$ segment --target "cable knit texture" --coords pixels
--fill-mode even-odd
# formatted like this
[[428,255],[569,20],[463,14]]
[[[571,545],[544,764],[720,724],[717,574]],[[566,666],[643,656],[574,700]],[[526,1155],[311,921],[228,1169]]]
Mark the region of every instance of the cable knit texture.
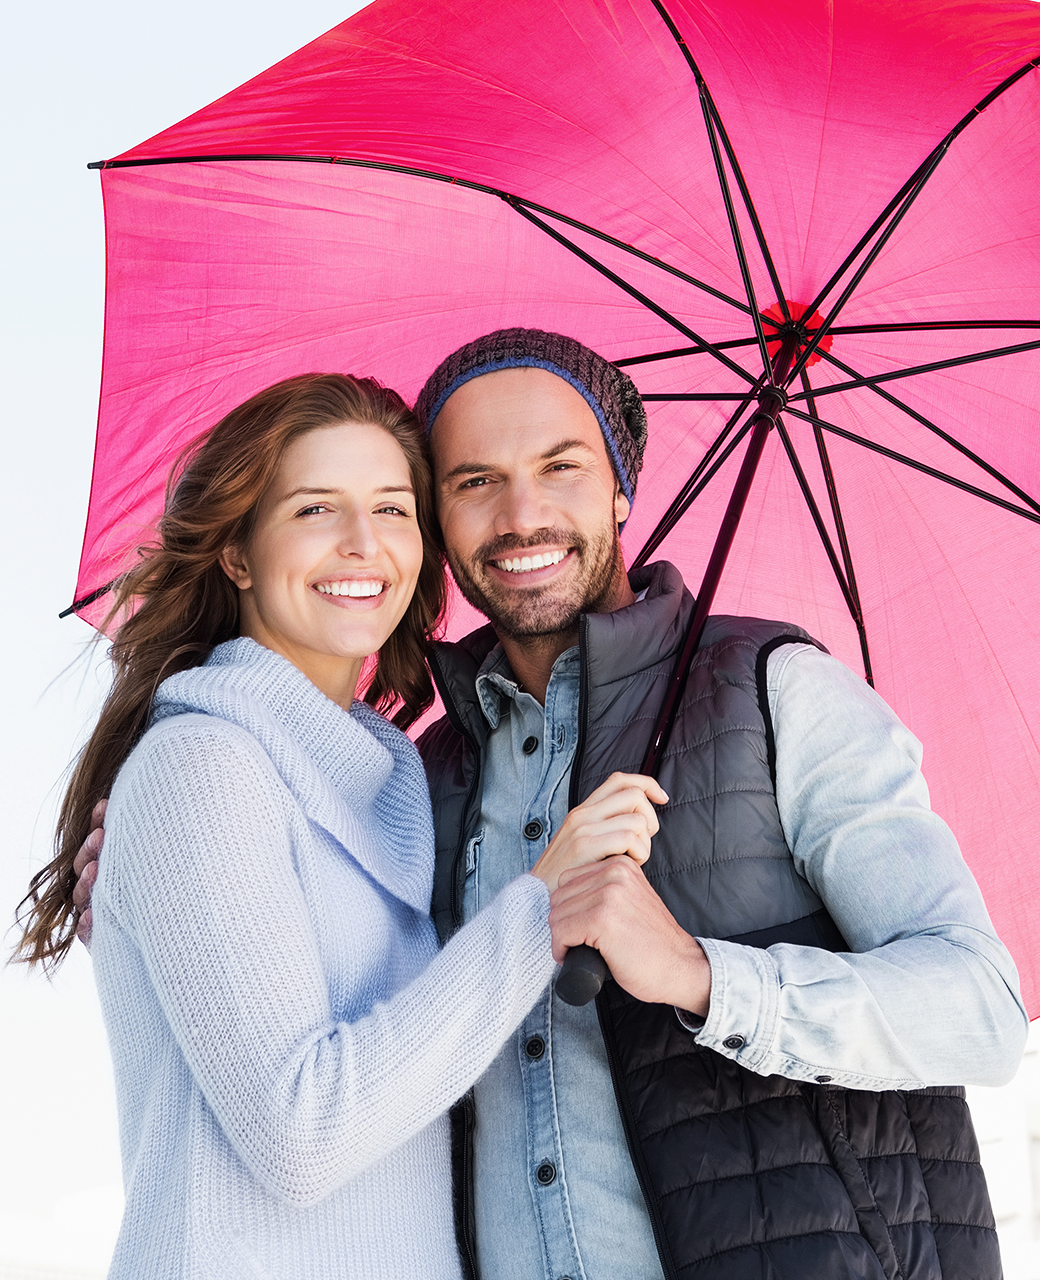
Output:
[[288,662],[247,639],[217,648],[206,666],[175,675],[158,692],[154,724],[118,775],[107,816],[105,853],[93,899],[95,968],[115,1066],[127,1205],[110,1277],[129,1280],[325,1279],[460,1276],[451,1206],[448,1106],[472,1085],[531,1006],[552,973],[545,887],[531,875],[516,879],[440,953],[428,914],[433,868],[432,825],[424,772],[410,740],[360,702],[345,714]]
[[512,328],[493,332],[464,345],[442,361],[421,390],[414,409],[428,433],[448,398],[466,382],[485,374],[508,368],[542,368],[564,379],[586,400],[596,417],[624,495],[633,502],[647,438],[647,417],[638,389],[626,373],[589,348],[567,336],[534,329]]

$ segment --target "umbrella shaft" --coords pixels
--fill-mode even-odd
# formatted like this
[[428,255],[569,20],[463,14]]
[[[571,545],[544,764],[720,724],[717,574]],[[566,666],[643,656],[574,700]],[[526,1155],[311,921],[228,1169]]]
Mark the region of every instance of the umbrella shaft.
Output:
[[[759,407],[752,419],[752,434],[697,596],[695,608],[654,727],[641,769],[642,773],[655,776],[659,757],[667,742],[693,657],[698,647],[767,437],[786,401],[786,395],[777,384],[764,387],[759,396]],[[773,363],[774,378],[782,377],[793,361],[799,343],[786,334],[785,339]]]
[[769,432],[776,418],[759,409],[753,421],[752,435],[698,593],[695,608],[667,690],[659,711],[640,772],[655,776],[659,757],[667,743],[677,707],[683,691],[693,655],[697,650],[746,501]]
[[[693,657],[699,643],[767,437],[786,401],[786,395],[778,384],[793,364],[799,341],[794,333],[787,333],[773,362],[773,384],[765,386],[759,394],[759,407],[753,417],[751,438],[705,573],[681,651],[672,673],[641,769],[642,773],[655,776],[659,757],[667,742]],[[582,1006],[597,996],[608,974],[606,962],[594,948],[583,945],[569,949],[556,982],[556,993],[567,1005]]]

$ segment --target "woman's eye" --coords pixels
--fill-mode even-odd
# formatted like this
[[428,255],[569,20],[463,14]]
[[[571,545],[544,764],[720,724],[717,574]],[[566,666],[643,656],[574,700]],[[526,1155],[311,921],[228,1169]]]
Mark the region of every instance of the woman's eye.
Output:
[[328,509],[325,504],[314,504],[304,508],[297,512],[297,516],[303,516],[323,513]]
[[407,517],[409,513],[401,507],[391,504],[377,509],[377,514],[387,514]]

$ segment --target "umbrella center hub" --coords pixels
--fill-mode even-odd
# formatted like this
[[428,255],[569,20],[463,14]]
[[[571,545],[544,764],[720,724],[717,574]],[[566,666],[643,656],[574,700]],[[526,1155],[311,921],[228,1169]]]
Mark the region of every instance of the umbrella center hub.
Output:
[[[808,314],[807,305],[785,299],[784,304],[776,302],[762,313],[765,330],[767,348],[772,358],[779,351],[783,338],[793,332],[799,343],[796,359],[815,337],[824,324],[824,317],[817,309]],[[806,363],[807,367],[819,362],[823,354],[831,349],[833,338],[832,334],[826,333]]]

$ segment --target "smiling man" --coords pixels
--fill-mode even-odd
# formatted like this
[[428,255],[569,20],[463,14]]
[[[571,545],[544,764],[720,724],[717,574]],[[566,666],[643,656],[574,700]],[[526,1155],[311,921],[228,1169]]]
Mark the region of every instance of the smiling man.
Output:
[[490,619],[507,646],[514,675],[541,698],[555,657],[575,642],[581,612],[609,612],[635,600],[626,576],[617,531],[631,510],[605,451],[604,439],[590,406],[572,384],[542,368],[505,368],[464,383],[446,401],[438,416],[436,498],[450,566],[464,597]]
[[[876,694],[796,627],[751,618],[710,619],[659,775],[669,798],[645,873],[624,857],[560,879],[551,918],[557,955],[582,941],[600,947],[614,975],[594,1009],[563,1005],[550,988],[457,1115],[457,1185],[463,1255],[486,1280],[616,1280],[685,1276],[699,1280],[994,1279],[1000,1274],[995,1232],[960,1083],[1002,1083],[1015,1069],[1026,1033],[1015,973],[950,832],[929,809],[918,744]],[[647,425],[641,402],[628,376],[571,338],[517,328],[488,335],[456,351],[432,374],[416,405],[430,432],[446,553],[461,591],[492,623],[459,643],[435,645],[431,664],[448,714],[421,739],[439,835],[433,914],[443,938],[539,856],[568,811],[614,769],[636,771],[693,602],[674,567],[657,563],[627,578],[617,535],[634,502]]]

